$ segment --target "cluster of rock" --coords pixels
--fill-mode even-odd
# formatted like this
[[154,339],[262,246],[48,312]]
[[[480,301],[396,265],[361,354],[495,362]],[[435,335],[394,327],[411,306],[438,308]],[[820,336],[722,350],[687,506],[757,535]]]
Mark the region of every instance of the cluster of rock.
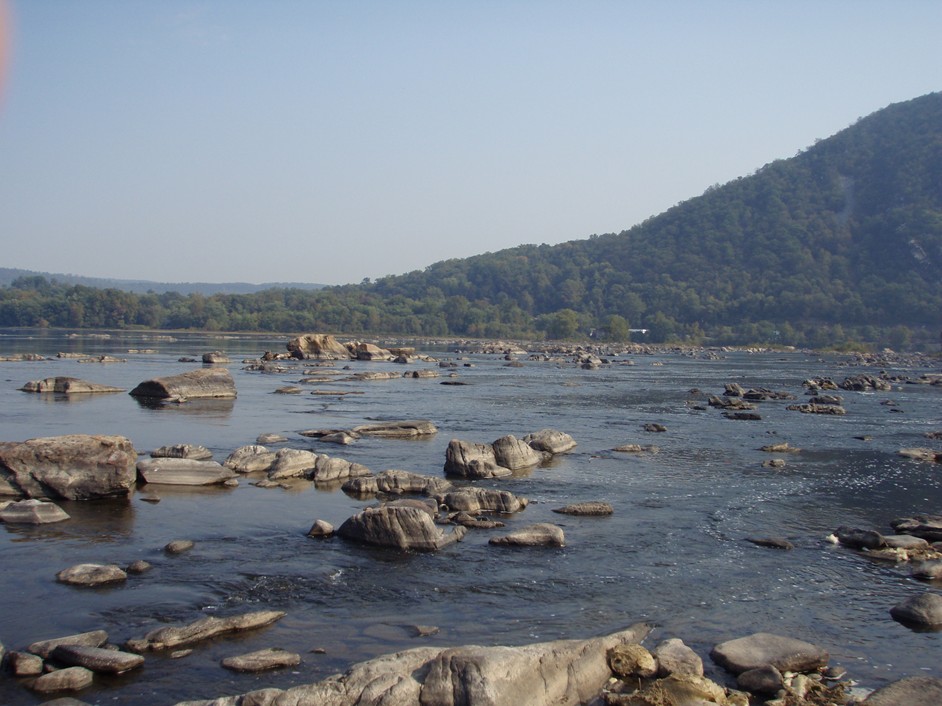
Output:
[[[140,668],[145,664],[144,652],[178,650],[226,634],[246,632],[268,626],[285,617],[282,611],[258,611],[223,618],[207,616],[187,625],[160,627],[137,639],[130,640],[122,647],[108,643],[109,637],[104,629],[34,642],[24,649],[4,653],[1,645],[0,652],[5,668],[27,687],[41,694],[79,691],[93,685],[96,675],[118,675]],[[239,671],[258,671],[299,664],[301,656],[270,647],[269,649],[230,657],[222,660],[222,666]],[[182,651],[173,656],[185,656]]]
[[[870,558],[908,564],[912,578],[928,581],[942,579],[942,516],[924,515],[894,519],[890,524],[896,534],[884,535],[877,531],[843,526],[838,527],[828,539],[845,547],[862,552]],[[890,613],[894,619],[908,626],[918,629],[937,629],[942,627],[942,595],[930,591],[906,599],[891,608]]]
[[517,471],[534,467],[548,460],[554,455],[568,451],[575,447],[576,443],[570,435],[552,429],[544,429],[518,439],[512,435],[507,435],[489,444],[483,444],[454,439],[450,441],[446,451],[446,458],[444,469],[446,475],[470,480],[509,477]]

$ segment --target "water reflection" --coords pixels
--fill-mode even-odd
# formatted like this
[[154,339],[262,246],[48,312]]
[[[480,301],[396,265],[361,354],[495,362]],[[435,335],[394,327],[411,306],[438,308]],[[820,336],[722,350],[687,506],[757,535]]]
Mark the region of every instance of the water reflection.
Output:
[[225,418],[231,414],[235,405],[235,400],[230,398],[210,399],[194,399],[183,402],[174,402],[159,398],[149,397],[135,397],[134,398],[142,409],[162,412],[167,411],[187,415],[193,415],[205,418]]

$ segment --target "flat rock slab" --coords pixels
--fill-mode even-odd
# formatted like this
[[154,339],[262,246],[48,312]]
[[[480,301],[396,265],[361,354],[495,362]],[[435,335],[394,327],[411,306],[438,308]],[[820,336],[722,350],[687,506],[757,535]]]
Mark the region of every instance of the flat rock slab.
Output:
[[536,450],[549,453],[554,455],[568,451],[578,445],[571,435],[563,432],[551,429],[544,429],[537,432],[526,435],[522,440]]
[[93,586],[123,582],[127,580],[127,573],[116,565],[106,565],[86,563],[73,566],[57,573],[56,577],[59,582],[72,585]]
[[406,420],[361,425],[353,428],[352,432],[356,434],[392,438],[412,438],[437,434],[438,428],[429,420]]
[[206,617],[187,625],[162,627],[146,634],[144,638],[131,640],[126,644],[133,652],[162,651],[196,643],[224,634],[252,630],[268,626],[284,617],[285,613],[281,611],[258,611],[224,618]]
[[489,544],[503,546],[524,546],[563,547],[565,543],[564,531],[560,527],[547,523],[537,523],[489,540]]
[[70,519],[69,515],[57,505],[51,502],[30,499],[22,501],[9,503],[0,512],[0,520],[12,524],[46,524],[60,522]]
[[827,651],[810,643],[791,638],[768,633],[756,633],[749,636],[717,644],[710,653],[713,661],[735,674],[771,665],[782,671],[809,672],[827,665],[829,658]]
[[25,392],[46,393],[75,394],[107,393],[124,392],[122,388],[115,387],[91,382],[72,377],[65,377],[59,376],[28,382],[20,389]]
[[142,398],[160,399],[176,402],[184,402],[189,399],[221,398],[226,399],[236,398],[237,394],[234,381],[228,368],[203,368],[172,376],[155,378],[142,382],[128,394]]
[[942,679],[934,677],[920,677],[909,677],[892,683],[873,692],[862,702],[862,706],[937,706],[942,703]]
[[151,452],[151,457],[156,458],[174,458],[198,460],[212,460],[212,451],[201,445],[185,444],[170,445],[162,446]]
[[243,655],[225,658],[221,662],[222,667],[233,671],[254,673],[298,665],[301,660],[300,655],[278,648],[268,648]]
[[102,630],[98,630],[34,642],[27,648],[29,652],[40,656],[44,658],[48,658],[57,646],[64,645],[79,645],[95,647],[99,647],[105,644],[108,639],[108,635],[106,631]]
[[214,461],[196,460],[184,458],[153,458],[140,460],[137,464],[137,473],[144,482],[150,484],[184,485],[195,486],[222,484],[235,477],[236,473],[232,470]]
[[95,672],[116,674],[125,672],[139,667],[144,664],[144,659],[141,655],[115,650],[96,647],[73,645],[60,645],[54,649],[51,656],[55,660],[71,666],[80,666]]
[[585,502],[572,504],[560,508],[552,509],[555,513],[579,516],[605,516],[612,515],[614,511],[613,506],[609,503],[598,501]]
[[32,684],[32,690],[42,693],[50,693],[60,691],[76,691],[86,688],[92,684],[94,679],[94,673],[86,668],[78,666],[74,666],[46,674],[36,679]]
[[71,500],[128,496],[136,480],[135,466],[138,454],[130,440],[124,437],[76,434],[32,439],[21,442],[0,442],[0,495],[11,495],[30,498],[59,498]]

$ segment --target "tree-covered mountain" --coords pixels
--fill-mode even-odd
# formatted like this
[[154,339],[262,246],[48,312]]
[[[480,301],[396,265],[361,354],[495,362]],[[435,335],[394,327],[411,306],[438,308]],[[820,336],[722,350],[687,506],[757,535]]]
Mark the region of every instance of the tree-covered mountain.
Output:
[[524,245],[494,253],[436,263],[422,271],[313,292],[290,287],[237,295],[129,294],[25,277],[0,290],[0,325],[115,326],[291,331],[320,329],[349,334],[568,338],[592,332],[623,340],[631,327],[649,329],[647,340],[706,340],[719,343],[774,343],[821,346],[859,341],[905,348],[912,336],[936,342],[942,325],[942,92],[886,107],[787,160],[781,160],[682,203],[626,231],[555,245]]

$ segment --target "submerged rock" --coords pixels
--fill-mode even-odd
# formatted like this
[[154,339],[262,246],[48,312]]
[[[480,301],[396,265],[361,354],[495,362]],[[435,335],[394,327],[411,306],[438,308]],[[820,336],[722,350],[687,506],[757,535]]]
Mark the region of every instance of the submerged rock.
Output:
[[269,648],[242,655],[225,658],[221,661],[221,666],[232,671],[247,673],[254,673],[292,666],[297,666],[301,661],[300,655],[278,648]]
[[912,626],[922,628],[929,628],[942,627],[942,596],[934,593],[925,593],[918,596],[913,596],[899,603],[890,610],[891,616],[899,622]]
[[106,584],[123,582],[127,580],[127,573],[116,565],[108,565],[85,563],[76,565],[58,572],[56,577],[59,582],[72,585],[89,586],[96,586]]
[[95,383],[72,377],[59,376],[28,382],[20,389],[25,392],[44,393],[77,394],[110,393],[123,392],[121,388]]
[[536,523],[499,537],[494,537],[489,540],[489,544],[501,546],[522,546],[531,547],[535,546],[550,547],[565,547],[565,538],[562,528],[548,523]]
[[584,502],[572,504],[559,508],[553,509],[554,513],[581,516],[605,516],[613,514],[614,510],[611,504],[599,501]]
[[352,429],[353,434],[368,436],[376,436],[388,438],[411,438],[435,435],[439,429],[429,420],[406,420],[399,421],[382,422],[357,426]]
[[32,690],[42,693],[50,693],[60,691],[76,691],[86,688],[94,682],[94,675],[92,671],[80,666],[74,666],[44,674],[31,683]]
[[284,617],[285,613],[281,611],[258,611],[222,618],[213,616],[205,617],[187,625],[161,627],[146,634],[143,638],[130,640],[126,646],[134,652],[161,651],[192,644],[224,634],[252,630],[268,626]]

